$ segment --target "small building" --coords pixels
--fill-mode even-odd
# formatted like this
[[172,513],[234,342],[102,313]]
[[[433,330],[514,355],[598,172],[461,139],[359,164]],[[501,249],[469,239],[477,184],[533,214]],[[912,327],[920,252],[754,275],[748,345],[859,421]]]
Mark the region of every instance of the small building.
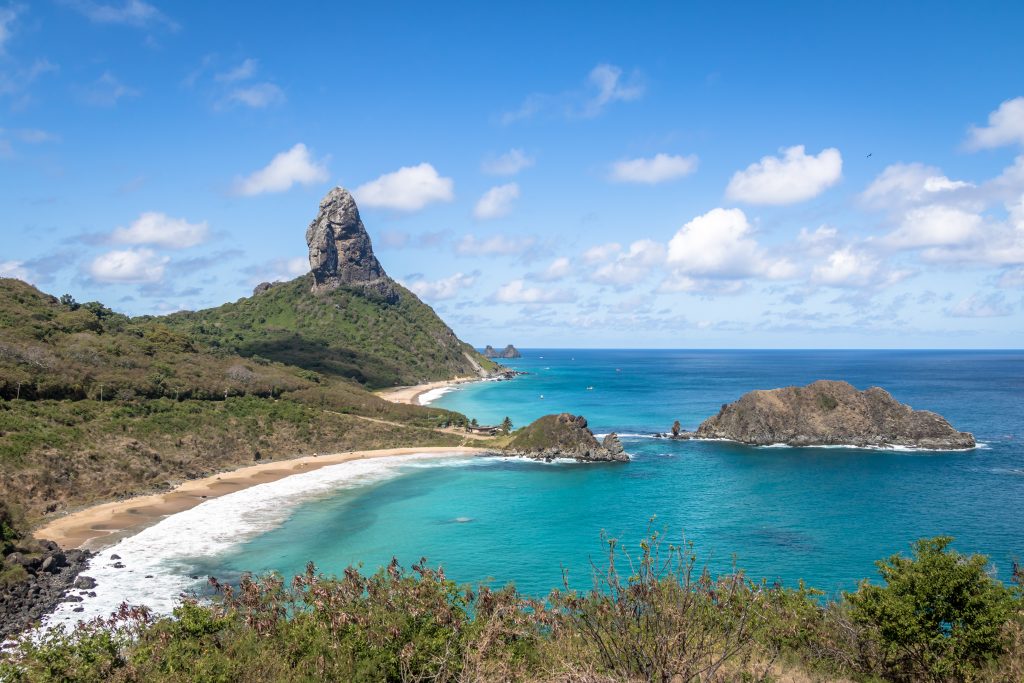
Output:
[[480,425],[476,426],[470,425],[466,427],[466,431],[470,433],[491,436],[495,436],[499,434],[502,429],[498,426],[492,426]]

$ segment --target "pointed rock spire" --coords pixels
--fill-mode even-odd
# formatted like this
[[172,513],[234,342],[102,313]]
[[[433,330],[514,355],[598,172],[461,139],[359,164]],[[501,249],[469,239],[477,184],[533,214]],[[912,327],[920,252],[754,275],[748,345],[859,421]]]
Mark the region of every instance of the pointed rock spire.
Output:
[[314,293],[325,292],[343,285],[376,285],[373,289],[393,291],[390,280],[374,254],[369,236],[364,226],[354,199],[348,190],[336,186],[320,201],[318,214],[306,231],[310,265],[315,281],[312,289]]

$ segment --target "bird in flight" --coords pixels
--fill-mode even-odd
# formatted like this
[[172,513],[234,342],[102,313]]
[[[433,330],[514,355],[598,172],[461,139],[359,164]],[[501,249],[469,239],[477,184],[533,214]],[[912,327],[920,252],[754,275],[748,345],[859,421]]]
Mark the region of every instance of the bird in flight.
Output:
[[870,158],[871,157],[873,153],[870,153],[866,155],[866,158]]

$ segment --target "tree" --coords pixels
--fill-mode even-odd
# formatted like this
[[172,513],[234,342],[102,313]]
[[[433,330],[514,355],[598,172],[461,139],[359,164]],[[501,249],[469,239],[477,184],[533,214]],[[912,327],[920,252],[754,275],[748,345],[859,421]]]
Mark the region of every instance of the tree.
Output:
[[898,680],[921,680],[938,681],[972,679],[974,673],[1001,654],[1005,647],[1005,625],[1012,612],[1014,602],[1011,591],[986,573],[988,558],[982,555],[964,556],[947,548],[953,539],[947,536],[915,541],[911,559],[897,554],[876,563],[886,586],[878,586],[863,582],[857,592],[845,596],[852,608],[852,619],[873,631],[881,646],[882,667],[887,678]]
[[78,309],[79,305],[73,296],[68,293],[64,293],[59,299],[60,303],[64,306],[68,308],[73,311]]
[[681,427],[680,423],[677,419],[673,424],[671,429],[673,437],[678,437],[680,433]]
[[474,418],[470,421],[470,425],[473,427],[477,427],[478,426],[478,422],[476,418]]
[[501,429],[503,434],[507,435],[512,431],[513,425],[509,417],[507,415],[501,423]]

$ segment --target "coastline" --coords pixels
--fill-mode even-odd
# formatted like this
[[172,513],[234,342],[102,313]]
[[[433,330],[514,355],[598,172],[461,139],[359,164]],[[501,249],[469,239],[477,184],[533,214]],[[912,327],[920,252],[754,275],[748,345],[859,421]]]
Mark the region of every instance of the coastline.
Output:
[[169,516],[192,508],[206,501],[254,486],[279,480],[294,474],[309,472],[328,466],[358,460],[417,454],[454,454],[477,455],[489,453],[489,449],[447,446],[443,447],[414,447],[344,452],[297,458],[248,466],[184,482],[169,492],[137,496],[123,500],[99,504],[72,513],[41,526],[33,532],[36,537],[54,541],[64,549],[81,548],[95,551],[109,546],[124,538],[135,534]]
[[451,387],[470,382],[481,381],[482,378],[473,376],[457,377],[456,378],[409,386],[382,390],[375,392],[379,397],[394,403],[414,405],[424,405],[420,400],[423,395],[431,391]]

